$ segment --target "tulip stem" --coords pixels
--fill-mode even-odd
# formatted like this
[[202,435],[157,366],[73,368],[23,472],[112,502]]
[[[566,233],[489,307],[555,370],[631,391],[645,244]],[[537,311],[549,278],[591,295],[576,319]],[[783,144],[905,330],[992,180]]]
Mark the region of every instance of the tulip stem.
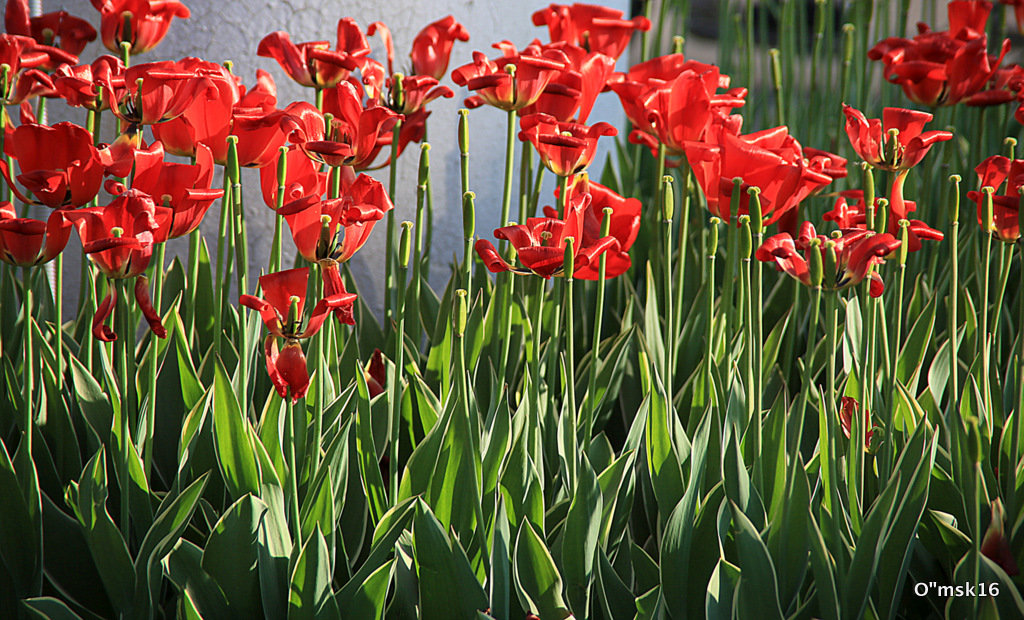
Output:
[[522,142],[520,176],[519,215],[519,223],[526,223],[530,199],[529,190],[531,186],[531,179],[533,172],[533,148],[529,141]]
[[57,365],[57,386],[58,390],[62,389],[64,384],[64,371],[63,332],[62,328],[63,322],[63,282],[64,278],[63,255],[63,251],[55,257],[54,267],[55,275],[53,295],[54,303],[56,337],[55,346],[55,354]]
[[714,355],[714,311],[715,289],[715,269],[718,241],[718,226],[719,222],[717,217],[712,217],[711,222],[710,240],[707,249],[707,267],[703,272],[706,276],[705,288],[704,327],[705,350],[703,366],[704,400],[700,405],[702,409],[713,400],[712,396],[714,391],[712,371]]
[[120,486],[121,532],[125,539],[129,540],[130,520],[130,464],[132,440],[131,435],[132,404],[129,376],[130,356],[134,356],[134,339],[135,335],[131,319],[130,299],[133,294],[127,280],[108,280],[108,286],[117,286],[122,288],[118,296],[116,312],[116,320],[119,325],[116,342],[118,377],[118,390],[121,402],[120,410],[121,468],[119,482]]
[[838,306],[839,294],[831,290],[826,297],[827,330],[826,335],[826,349],[828,356],[826,383],[825,405],[819,416],[824,418],[825,424],[819,424],[819,463],[825,493],[823,499],[826,509],[834,515],[839,508],[835,461],[836,457],[835,422],[837,415],[836,402],[836,350],[838,339]]
[[[565,298],[564,302],[565,310],[566,347],[565,358],[565,377],[564,388],[568,402],[568,411],[574,423],[578,425],[578,410],[576,405],[575,382],[575,373],[574,300],[573,296],[574,278],[571,270],[566,270],[565,277]],[[589,432],[584,433],[584,446],[589,446],[590,440]],[[567,261],[568,265],[573,266],[574,260],[571,254]],[[567,458],[576,458],[576,455],[567,455]],[[570,247],[568,252],[572,252],[574,248]]]
[[[391,292],[394,286],[395,250],[395,238],[396,230],[394,208],[387,212],[386,228],[384,309],[386,323],[394,314],[395,308],[393,307]],[[392,137],[391,152],[389,164],[389,181],[388,192],[393,204],[397,205],[397,157],[400,141],[400,133],[403,121],[399,120],[395,124],[392,130]]]
[[[949,241],[950,239],[950,252],[951,272],[948,304],[949,310],[949,321],[948,330],[950,341],[949,380],[949,393],[947,417],[947,422],[958,409],[959,395],[958,375],[959,367],[958,351],[959,347],[958,333],[959,329],[958,320],[959,282],[959,208],[960,194],[959,185],[961,178],[957,175],[952,175],[949,180],[953,183],[953,199],[954,209],[951,215]],[[1021,275],[1024,276],[1024,268]]]
[[991,378],[989,372],[990,364],[989,307],[991,261],[992,247],[993,197],[994,189],[986,187],[981,189],[985,197],[985,240],[984,259],[982,269],[982,285],[980,309],[980,320],[982,393],[984,405],[984,414],[982,421],[989,437],[990,436],[993,422],[992,399],[990,386]]
[[292,539],[297,545],[301,539],[299,501],[298,494],[297,473],[298,465],[296,461],[295,442],[295,426],[294,405],[290,386],[286,392],[285,400],[286,410],[286,436],[284,442],[284,447],[288,470],[288,476],[286,492],[288,497]]
[[[594,323],[592,333],[587,397],[586,418],[583,425],[585,448],[589,447],[597,412],[597,379],[603,314],[605,302],[607,251],[600,255],[599,261],[596,302]],[[601,233],[602,238],[608,236],[610,232],[610,219],[613,210],[609,207],[605,207],[603,214]]]
[[188,275],[188,280],[186,281],[188,310],[190,327],[194,328],[196,309],[197,290],[199,274],[199,260],[201,237],[201,233],[198,228],[189,234]]
[[[144,469],[147,479],[152,475],[153,443],[155,435],[156,399],[158,366],[158,341],[152,333],[150,337],[149,362],[147,381],[148,399],[145,434],[143,444],[143,451]],[[161,316],[162,292],[164,277],[164,265],[166,253],[166,243],[158,243],[156,250],[156,259],[154,267],[154,277],[153,306],[158,316]]]
[[[1017,361],[1018,371],[1018,395],[1017,410],[1013,413],[1011,425],[1011,445],[1008,466],[1002,470],[1006,472],[1007,497],[1011,497],[1015,487],[1016,476],[1015,471],[1015,464],[1019,462],[1020,446],[1020,429],[1021,417],[1024,413],[1024,335],[1020,335],[1019,342],[1020,348]],[[1020,261],[1020,286],[1019,321],[1017,328],[1018,332],[1024,327],[1024,247],[1020,247],[1018,253]]]
[[[390,497],[393,505],[397,505],[399,488],[399,472],[398,468],[401,419],[401,410],[400,401],[402,396],[401,391],[404,362],[405,310],[407,287],[408,264],[402,265],[400,260],[398,271],[396,309],[397,327],[394,354],[395,365],[394,380],[387,385],[388,396],[390,439],[389,465]],[[414,256],[415,261],[419,256]]]
[[510,209],[513,179],[515,134],[515,124],[516,113],[513,109],[507,112],[507,125],[506,144],[505,163],[504,184],[500,225],[502,227],[507,226],[509,221],[509,213]]
[[[213,347],[215,354],[219,354],[222,328],[223,316],[227,303],[228,292],[226,289],[225,282],[230,272],[230,263],[227,259],[228,228],[230,217],[232,194],[232,186],[226,166],[224,172],[224,194],[222,199],[217,248],[217,260],[215,293],[220,299],[214,311]],[[243,290],[240,294],[248,292]]]
[[[792,464],[790,470],[788,487],[792,487],[801,447],[807,406],[811,397],[812,392],[817,393],[813,383],[814,377],[814,362],[820,316],[822,290],[821,286],[814,286],[811,291],[811,311],[807,330],[805,354],[802,363],[803,368],[802,391],[797,417],[797,430],[794,438]],[[789,442],[788,417],[783,420],[784,431],[783,435],[786,439],[783,448],[788,452]]]
[[33,402],[34,382],[33,363],[34,355],[32,321],[32,280],[33,272],[31,267],[23,267],[23,322],[24,334],[23,349],[24,353],[23,382],[23,400],[22,404],[24,417],[23,429],[25,433],[26,451],[30,458],[32,454],[32,445],[34,422],[34,406]]
[[[673,369],[676,350],[676,336],[674,330],[674,292],[672,288],[672,237],[673,215],[675,204],[672,176],[666,175],[661,180],[662,249],[662,256],[664,261],[663,284],[665,311],[665,344],[664,375],[663,379],[670,410],[674,400]],[[683,255],[681,247],[680,257],[682,261]]]
[[999,251],[1000,255],[1000,276],[992,325],[993,334],[992,341],[995,346],[995,355],[997,360],[1002,359],[1001,343],[1003,341],[995,336],[1000,332],[1001,317],[1002,318],[1001,312],[1009,277],[1010,267],[1012,256],[1012,248],[1009,244],[1001,243]]

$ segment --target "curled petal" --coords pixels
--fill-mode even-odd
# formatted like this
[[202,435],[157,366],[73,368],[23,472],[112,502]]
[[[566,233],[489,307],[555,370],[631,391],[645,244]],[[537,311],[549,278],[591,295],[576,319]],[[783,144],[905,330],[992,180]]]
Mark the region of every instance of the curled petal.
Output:
[[134,290],[136,300],[152,332],[159,338],[166,338],[167,332],[162,323],[158,311],[152,304],[148,289],[149,282],[147,276],[141,275],[136,278]]
[[304,396],[309,386],[309,378],[306,360],[299,341],[289,340],[276,359],[276,371],[290,390],[293,403]]
[[104,323],[112,314],[117,301],[117,288],[112,281],[108,281],[107,294],[103,301],[98,306],[92,322],[92,332],[94,337],[98,340],[104,342],[114,342],[117,338],[117,334]]
[[288,386],[277,367],[277,362],[279,358],[279,352],[275,336],[271,333],[265,340],[264,348],[266,368],[269,376],[276,390],[282,399],[287,398]]

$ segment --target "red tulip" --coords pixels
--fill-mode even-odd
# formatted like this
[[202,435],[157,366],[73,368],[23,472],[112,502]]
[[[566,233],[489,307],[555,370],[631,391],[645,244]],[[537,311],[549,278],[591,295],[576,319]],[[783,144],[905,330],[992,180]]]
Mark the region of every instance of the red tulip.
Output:
[[113,76],[123,74],[124,66],[121,60],[109,55],[105,55],[98,58],[90,64],[76,66],[62,65],[56,69],[53,75],[53,81],[56,94],[63,98],[68,105],[98,110],[109,108],[109,102],[100,97],[104,83],[110,80]]
[[[17,160],[20,173],[14,179],[6,162],[0,160],[0,170],[14,193],[21,201],[45,205],[52,208],[79,207],[86,204],[96,196],[101,186],[104,172],[104,163],[88,131],[71,123],[64,122],[51,126],[37,124],[23,124],[12,131],[5,141],[4,152]],[[31,200],[18,187],[19,183],[35,197]]]
[[[166,216],[166,209],[157,206],[149,196],[133,188],[123,193],[107,205],[66,211],[66,215],[76,226],[82,240],[83,250],[108,279],[123,279],[137,277],[135,285],[135,297],[153,333],[159,337],[166,337],[166,331],[161,324],[159,315],[150,302],[148,290],[148,282],[143,274],[150,263],[154,241],[160,233],[158,221]],[[116,301],[116,287],[111,283],[108,287],[108,295],[100,305],[93,322],[93,335],[102,342],[116,339],[115,333],[103,324],[113,311]]]
[[520,123],[522,130],[519,134],[520,141],[529,141],[538,152],[545,166],[555,174],[562,177],[567,177],[580,173],[590,165],[596,153],[598,138],[605,135],[612,136],[617,135],[617,130],[610,124],[601,122],[589,127],[580,123],[560,122],[545,113],[521,117]]
[[[309,268],[299,268],[260,276],[259,282],[264,298],[243,294],[240,299],[241,304],[259,312],[262,320],[270,333],[265,342],[265,358],[268,374],[282,398],[286,398],[290,390],[293,402],[304,396],[308,388],[309,380],[306,362],[299,341],[311,337],[319,331],[330,312],[346,309],[350,312],[357,295],[347,293],[325,296],[315,306],[303,330],[301,326],[309,273]],[[286,342],[284,349],[279,352],[276,338],[283,338]]]
[[[284,204],[288,204],[305,197],[311,196],[318,197],[322,196],[327,188],[327,174],[319,172],[319,165],[306,156],[297,146],[291,146],[285,155],[286,165],[286,176],[284,180]],[[271,209],[277,209],[277,193],[278,189],[277,166],[271,164],[260,168],[261,189],[265,203]]]
[[8,34],[33,37],[41,45],[54,45],[69,54],[78,56],[88,43],[96,39],[97,31],[86,21],[70,15],[65,11],[58,11],[30,17],[29,4],[27,0],[8,0],[5,10],[5,29]]
[[[785,213],[794,208],[804,199],[832,181],[832,178],[809,167],[804,157],[802,148],[784,126],[745,135],[737,135],[730,132],[726,125],[710,128],[704,142],[688,142],[684,144],[687,158],[696,178],[706,197],[709,211],[725,221],[732,222],[733,217],[749,213],[749,199],[747,188],[755,186],[761,189],[760,201],[765,225],[775,222]],[[733,178],[742,179],[738,213],[731,215],[731,201],[734,189]]]
[[[1021,198],[1021,190],[1024,186],[1024,160],[1011,160],[1003,156],[992,156],[985,160],[975,168],[981,187],[991,187],[995,189],[993,196],[993,216],[992,228],[989,232],[1003,242],[1014,243],[1020,238],[1019,221],[1019,209]],[[977,203],[979,225],[985,226],[986,199],[983,193],[976,191],[968,192],[968,198]]]
[[65,247],[70,236],[72,223],[66,219],[61,211],[53,211],[45,222],[28,218],[19,218],[13,205],[4,201],[0,206],[0,259],[15,266],[29,267],[45,263],[56,257]]
[[190,17],[190,10],[183,4],[173,0],[92,0],[93,6],[101,13],[101,38],[105,47],[116,54],[121,54],[120,46],[123,41],[131,44],[130,53],[134,55],[149,51],[161,42],[166,35],[172,20],[176,17],[184,19]]
[[341,263],[348,261],[366,242],[374,226],[393,206],[382,183],[367,175],[361,174],[351,180],[343,176],[340,198],[321,200],[315,195],[304,197],[285,205],[277,212],[284,217],[290,228],[296,247],[301,255],[310,262],[331,261]]
[[[900,235],[900,220],[908,220],[908,252],[916,252],[923,247],[922,240],[941,240],[945,238],[942,232],[931,227],[922,221],[908,218],[910,213],[916,210],[916,202],[903,200],[896,208],[892,208],[894,202],[890,202],[890,210],[887,218],[888,230],[895,238]],[[846,190],[837,198],[832,210],[823,214],[823,219],[835,222],[840,229],[859,229],[866,230],[866,212],[862,190]],[[876,197],[876,210],[878,206]]]
[[350,166],[357,170],[364,170],[372,166],[375,158],[383,146],[391,142],[390,130],[401,117],[385,107],[377,105],[364,107],[359,90],[350,82],[342,82],[336,87],[324,92],[324,112],[333,115],[330,126],[326,128],[325,137],[319,140],[311,140],[299,145],[308,156],[321,163],[332,166]]
[[206,103],[216,101],[220,96],[214,81],[204,74],[208,71],[190,62],[176,63],[169,60],[132,66],[119,75],[113,75],[103,82],[104,98],[110,102],[111,111],[130,126],[129,131],[141,125],[152,125],[177,118],[198,101]]
[[1001,499],[995,498],[991,503],[991,516],[990,523],[984,535],[980,550],[983,555],[998,565],[1009,576],[1016,576],[1019,572],[1019,568],[1009,541],[1006,536],[1004,523],[1005,519],[1005,513]]
[[934,106],[953,105],[981,91],[991,78],[1009,49],[1009,40],[1003,40],[999,57],[988,55],[985,27],[992,3],[974,0],[958,0],[949,3],[948,10],[950,27],[948,31],[932,32],[926,24],[918,24],[920,33],[911,40],[903,38],[888,38],[875,45],[867,54],[871,60],[883,60],[887,80],[901,86],[908,98],[923,105]]
[[868,451],[873,434],[870,418],[870,412],[862,411],[861,405],[855,398],[844,396],[841,399],[841,404],[839,413],[841,430],[847,439],[850,439],[853,426],[853,418],[854,414],[859,414],[863,416],[864,436],[864,450]]
[[909,169],[918,164],[935,143],[952,139],[951,132],[938,130],[923,131],[924,125],[932,120],[933,116],[927,113],[898,108],[884,108],[882,119],[866,119],[863,113],[844,104],[844,113],[846,117],[846,132],[854,149],[863,160],[875,167],[891,171],[900,171]]
[[[135,157],[135,171],[131,187],[148,195],[157,203],[169,208],[160,210],[157,214],[158,226],[153,240],[158,243],[189,234],[198,227],[213,201],[223,196],[223,189],[211,189],[214,162],[209,148],[201,144],[197,147],[195,164],[166,163],[162,146],[157,141],[149,150],[137,151]],[[119,194],[127,191],[118,183],[112,193]]]
[[[632,266],[629,252],[639,233],[642,203],[636,198],[624,198],[607,187],[586,179],[584,180],[577,182],[570,191],[570,201],[574,195],[586,194],[590,196],[590,200],[582,215],[583,219],[583,247],[590,247],[600,242],[604,208],[611,208],[609,235],[618,242],[610,248],[606,252],[606,278],[612,278],[622,274]],[[597,280],[599,276],[599,262],[595,260],[576,270],[573,277],[588,280]],[[550,216],[556,214],[546,213]]]
[[455,20],[454,16],[450,15],[425,27],[414,38],[410,55],[414,74],[430,76],[438,80],[442,78],[447,71],[451,52],[455,41],[469,41],[469,35],[464,26]]
[[831,290],[840,290],[859,284],[866,277],[870,277],[870,294],[874,297],[880,296],[885,288],[880,276],[870,268],[882,262],[883,258],[899,248],[901,242],[888,233],[877,234],[869,231],[844,229],[839,237],[830,237],[818,234],[811,222],[804,222],[796,240],[788,233],[779,233],[768,238],[754,253],[757,260],[775,263],[777,270],[782,271],[806,285],[812,285],[809,267],[810,253],[817,251],[823,254],[822,264],[827,264],[823,257],[828,247],[833,247],[836,258],[836,273],[824,273],[822,287]]
[[232,116],[235,106],[239,104],[244,88],[239,85],[239,79],[228,71],[223,65],[194,58],[186,58],[173,64],[181,72],[205,78],[209,81],[207,90],[203,96],[192,99],[176,117],[153,126],[154,136],[164,143],[170,153],[192,156],[196,145],[200,143],[206,144],[222,161],[226,160],[227,146],[227,137],[230,133]]
[[318,41],[296,44],[292,42],[288,34],[282,31],[271,33],[262,39],[257,50],[257,56],[274,58],[290,77],[299,84],[307,87],[326,88],[334,86],[348,78],[351,72],[361,67],[371,51],[367,41],[353,18],[341,18],[337,26],[337,47],[331,51],[329,41]]
[[508,271],[522,275],[535,274],[546,279],[564,274],[565,240],[571,236],[574,240],[574,275],[597,261],[600,254],[617,246],[618,242],[611,236],[599,239],[589,245],[584,242],[583,228],[584,222],[583,214],[591,199],[588,194],[582,194],[569,202],[565,220],[551,217],[528,219],[525,225],[521,224],[499,228],[494,231],[495,237],[508,241],[515,248],[519,261],[524,267],[520,268],[512,266],[500,256],[491,242],[483,239],[477,241],[474,247],[489,270],[493,273]]
[[1,94],[7,104],[18,104],[33,96],[54,96],[53,83],[49,76],[39,69],[51,69],[63,64],[75,64],[77,57],[54,47],[39,44],[31,37],[4,33],[0,35],[0,63],[10,66],[6,83],[0,84]]
[[[565,70],[568,60],[564,53],[555,49],[542,50],[539,45],[532,44],[519,53],[510,42],[504,41],[493,46],[503,51],[503,56],[492,61],[480,52],[473,52],[473,62],[456,68],[452,73],[452,78],[455,83],[478,93],[466,99],[465,106],[475,108],[485,103],[507,111],[516,111],[532,104],[539,98],[550,81],[559,72]],[[515,66],[515,77],[505,70],[510,65]]]
[[564,42],[557,42],[543,46],[543,49],[556,49],[563,52],[569,61],[565,70],[555,73],[535,103],[520,110],[521,116],[539,113],[548,114],[563,122],[575,119],[578,123],[585,123],[598,95],[605,89],[606,84],[614,69],[615,59],[599,52],[588,52],[583,48]]
[[616,59],[620,57],[628,45],[634,31],[648,31],[652,23],[646,18],[641,16],[626,20],[621,11],[599,6],[577,3],[570,6],[553,4],[546,8],[537,11],[531,16],[535,26],[548,25],[551,41],[565,41],[592,51],[600,52]]

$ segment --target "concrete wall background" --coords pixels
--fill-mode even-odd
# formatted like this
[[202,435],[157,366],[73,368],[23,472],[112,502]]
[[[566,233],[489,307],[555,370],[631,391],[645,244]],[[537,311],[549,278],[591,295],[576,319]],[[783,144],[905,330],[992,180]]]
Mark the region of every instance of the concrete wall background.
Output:
[[[439,0],[432,2],[374,2],[366,0],[328,1],[317,0],[243,1],[184,0],[192,14],[188,20],[175,20],[166,39],[155,49],[132,60],[136,63],[195,56],[214,62],[233,61],[235,71],[247,85],[253,84],[257,68],[271,72],[278,87],[279,108],[294,100],[312,101],[312,91],[293,83],[273,59],[256,57],[257,43],[270,31],[285,30],[294,41],[328,40],[335,46],[337,19],[351,15],[364,30],[372,21],[382,21],[390,27],[395,41],[396,70],[408,69],[408,55],[414,35],[425,25],[450,13],[467,27],[471,40],[455,44],[449,70],[471,60],[472,50],[480,50],[493,57],[500,53],[489,46],[506,38],[521,47],[536,38],[548,41],[547,29],[533,26],[530,15],[548,4],[540,0],[528,3],[467,0]],[[455,97],[432,102],[429,129],[435,213],[431,281],[435,288],[445,286],[453,253],[461,256],[462,235],[456,119],[467,93],[446,78],[442,82],[455,91]],[[477,195],[477,236],[491,238],[499,217],[503,178],[505,116],[501,110],[485,107],[471,111],[471,186]],[[266,268],[274,226],[272,212],[263,205],[256,170],[247,170],[245,180],[245,199],[250,242],[250,267],[254,276]],[[372,308],[382,308],[385,228],[382,222],[351,264],[361,294]],[[396,200],[396,220],[415,220],[415,192],[418,151],[414,144],[399,160],[399,187]],[[605,93],[599,98],[590,122],[604,120],[623,128],[624,118],[614,93]],[[43,2],[43,11],[63,9],[98,26],[98,13],[88,0],[66,0],[62,3]],[[84,111],[52,104],[49,121],[69,120],[84,124]],[[202,228],[207,242],[215,252],[219,203],[213,206]],[[79,253],[73,247],[65,259],[68,281],[77,280]],[[97,40],[81,54],[85,63],[106,51]],[[167,254],[186,255],[187,239],[172,241]],[[382,62],[386,59],[380,37],[372,37],[373,56]],[[604,3],[625,11],[629,4],[624,0],[610,0]],[[387,184],[387,169],[373,174]],[[289,237],[284,245],[288,257],[293,248]],[[628,68],[628,58],[621,59],[619,69]],[[113,131],[109,115],[103,128]],[[78,289],[69,284],[69,294]],[[604,162],[603,152],[595,161]]]

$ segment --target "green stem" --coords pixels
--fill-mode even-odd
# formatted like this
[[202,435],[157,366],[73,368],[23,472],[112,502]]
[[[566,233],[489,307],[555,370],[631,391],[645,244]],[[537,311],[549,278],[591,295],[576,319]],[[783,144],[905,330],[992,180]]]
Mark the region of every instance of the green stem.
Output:
[[504,180],[504,184],[500,224],[501,227],[507,226],[509,221],[509,213],[510,209],[513,179],[516,112],[511,110],[507,112],[507,125]]
[[24,366],[23,371],[23,399],[22,403],[24,419],[23,424],[23,431],[25,432],[26,452],[31,458],[34,423],[34,406],[33,399],[35,374],[34,376],[33,362],[35,355],[33,343],[32,316],[33,304],[32,286],[33,274],[32,268],[26,266],[23,270],[23,335]]
[[949,362],[949,396],[948,400],[947,421],[952,419],[952,415],[958,411],[959,396],[960,392],[958,378],[959,365],[958,352],[959,346],[958,337],[959,325],[958,321],[959,281],[959,223],[958,219],[960,195],[959,186],[960,178],[957,174],[949,177],[954,186],[954,209],[951,217],[949,238],[950,242],[950,260],[951,264],[950,287],[948,293],[949,319],[948,331],[951,351]]
[[219,304],[214,310],[214,318],[213,347],[215,354],[219,354],[224,310],[227,303],[228,292],[226,289],[225,282],[230,269],[230,263],[227,259],[228,246],[230,241],[228,237],[228,229],[231,217],[232,187],[226,166],[224,172],[224,195],[222,199],[217,248],[217,260],[215,293],[219,298]]
[[699,404],[701,409],[712,401],[713,384],[712,371],[714,346],[713,342],[715,283],[715,268],[718,240],[718,234],[719,218],[713,217],[710,222],[710,238],[707,249],[707,265],[703,272],[706,278],[705,290],[704,324],[705,330],[704,334],[705,348],[703,366],[704,395],[705,401]]
[[64,278],[63,257],[63,251],[55,257],[54,267],[55,277],[53,295],[54,299],[55,321],[56,336],[55,343],[55,354],[57,365],[57,378],[58,388],[62,389],[64,382],[64,368],[63,315],[63,282]]
[[[566,344],[565,365],[565,379],[564,388],[568,402],[568,410],[575,419],[579,413],[576,405],[575,382],[575,359],[574,314],[575,316],[573,293],[574,286],[573,265],[572,244],[570,243],[566,252],[569,256],[566,262],[570,267],[565,274],[565,297],[564,301],[565,311]],[[590,436],[588,432],[584,436],[585,444],[589,444]],[[579,420],[573,420],[576,429]],[[575,458],[571,454],[568,458]]]
[[289,504],[290,527],[292,539],[297,544],[301,540],[300,525],[300,516],[297,477],[298,465],[295,450],[295,425],[294,406],[290,387],[285,396],[286,410],[286,435],[284,443],[284,449],[288,467],[288,476],[286,492]]
[[[385,292],[384,308],[386,322],[395,313],[391,297],[391,292],[394,286],[395,248],[395,239],[396,229],[394,209],[390,209],[387,214],[386,225],[385,272]],[[389,195],[393,204],[397,204],[397,155],[402,121],[398,121],[393,128],[392,133],[391,157],[389,165]]]
[[[663,249],[662,256],[665,268],[662,273],[663,279],[663,293],[665,305],[665,317],[666,347],[664,365],[664,382],[670,409],[674,399],[674,360],[676,352],[676,335],[673,328],[674,324],[674,301],[672,259],[672,238],[673,214],[675,205],[672,178],[666,175],[662,180],[662,237]],[[681,247],[679,258],[683,259],[683,251]],[[571,306],[567,309],[572,312]]]
[[113,281],[109,280],[107,285],[121,287],[116,310],[116,320],[119,326],[116,343],[117,347],[118,389],[121,401],[120,412],[121,453],[120,466],[120,500],[121,532],[125,539],[129,540],[130,520],[130,464],[132,439],[131,435],[132,403],[129,379],[130,356],[134,355],[134,331],[130,317],[131,311],[129,301],[132,292],[126,280]]
[[[599,261],[596,303],[594,323],[592,335],[588,384],[586,416],[583,426],[584,446],[588,450],[597,413],[597,379],[603,314],[605,299],[607,254],[602,252]],[[603,212],[603,216],[601,232],[602,237],[608,236],[610,229],[610,219],[612,212],[611,207],[606,207]],[[539,347],[539,338],[536,342],[536,346]]]
[[[154,446],[155,430],[157,379],[158,351],[158,345],[156,337],[150,336],[149,365],[147,369],[147,388],[148,394],[146,424],[143,447],[144,470],[148,480],[151,476]],[[166,243],[158,243],[156,250],[156,259],[153,271],[154,278],[153,305],[159,316],[161,312],[163,283],[164,279],[164,267],[166,252]]]
[[821,474],[826,493],[823,499],[826,507],[833,516],[837,519],[839,510],[836,468],[835,432],[836,406],[836,350],[838,339],[838,292],[830,291],[826,298],[826,313],[827,317],[826,330],[826,350],[828,354],[824,416],[825,424],[820,426],[820,459]]
[[399,265],[398,286],[396,305],[397,328],[394,354],[395,364],[394,385],[388,385],[389,399],[390,454],[389,459],[389,487],[391,500],[393,505],[398,503],[399,477],[398,464],[401,421],[401,409],[400,405],[402,380],[404,364],[405,310],[407,274],[408,270],[407,266]]
[[982,393],[984,405],[984,412],[982,421],[990,437],[993,421],[992,399],[990,384],[990,341],[988,316],[989,309],[990,280],[992,245],[992,197],[993,191],[984,191],[990,188],[982,188],[983,192],[986,196],[986,218],[984,258],[982,268],[982,285],[980,311],[981,377],[983,378]]

